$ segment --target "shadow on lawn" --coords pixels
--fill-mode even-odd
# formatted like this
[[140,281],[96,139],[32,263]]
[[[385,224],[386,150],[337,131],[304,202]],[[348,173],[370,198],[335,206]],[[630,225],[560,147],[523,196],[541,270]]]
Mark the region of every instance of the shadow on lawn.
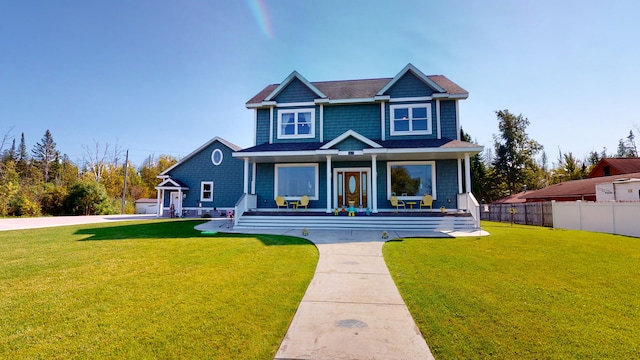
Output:
[[208,239],[225,238],[229,239],[234,238],[253,238],[257,239],[267,246],[280,245],[312,245],[312,243],[304,239],[290,236],[273,235],[239,234],[227,233],[203,234],[199,231],[193,228],[202,221],[188,221],[179,220],[175,221],[168,221],[126,225],[110,226],[105,226],[80,229],[74,233],[77,235],[89,235],[77,241],[129,240],[156,239],[186,239],[195,238]]

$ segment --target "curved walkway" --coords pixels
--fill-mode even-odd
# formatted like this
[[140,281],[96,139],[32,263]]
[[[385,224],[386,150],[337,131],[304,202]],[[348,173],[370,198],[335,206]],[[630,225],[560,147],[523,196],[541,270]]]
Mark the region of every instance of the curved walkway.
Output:
[[[276,360],[293,359],[433,359],[431,352],[409,312],[392,279],[382,256],[382,246],[387,240],[381,238],[381,231],[347,230],[309,230],[308,236],[302,236],[300,229],[287,230],[260,229],[235,231],[227,225],[209,221],[195,228],[202,230],[215,230],[229,232],[288,235],[307,238],[317,246],[320,255],[315,273],[275,357]],[[416,237],[446,237],[487,235],[482,231],[452,233],[426,232],[397,232],[389,231],[389,238]]]

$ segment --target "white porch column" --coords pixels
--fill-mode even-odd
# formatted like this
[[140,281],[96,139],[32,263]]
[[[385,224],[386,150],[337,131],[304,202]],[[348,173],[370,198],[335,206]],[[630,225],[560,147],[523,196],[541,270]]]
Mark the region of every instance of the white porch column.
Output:
[[243,190],[244,194],[247,194],[249,189],[249,160],[248,158],[244,158],[244,188]]
[[464,157],[465,165],[465,175],[466,189],[466,193],[471,193],[471,183],[470,162],[470,158],[469,153],[465,153]]
[[164,196],[161,196],[161,194],[164,195],[164,190],[162,189],[157,189],[157,215],[158,217],[162,217],[163,215],[163,202]]
[[370,156],[372,157],[371,174],[371,204],[373,214],[378,212],[377,203],[377,164],[376,159],[377,161],[377,155],[373,154]]
[[331,161],[331,156],[327,154],[326,159],[326,189],[327,187],[326,195],[327,199],[326,200],[326,210],[327,214],[332,212],[332,207],[331,202],[332,204],[331,187],[331,174],[332,170]]
[[251,194],[255,194],[256,180],[257,164],[258,163],[254,162],[252,164],[252,175],[251,190]]
[[459,157],[457,160],[458,184],[458,193],[463,193],[462,170],[462,161]]

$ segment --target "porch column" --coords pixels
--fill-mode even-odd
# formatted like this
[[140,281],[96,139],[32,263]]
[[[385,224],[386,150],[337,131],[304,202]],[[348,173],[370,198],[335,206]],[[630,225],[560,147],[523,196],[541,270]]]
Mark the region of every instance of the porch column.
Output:
[[377,155],[373,154],[370,156],[372,157],[371,174],[371,204],[373,214],[378,212],[377,203],[377,164],[376,159],[377,161]]
[[469,153],[465,153],[465,159],[464,157],[465,165],[465,175],[466,189],[466,193],[471,193],[471,183],[470,164],[470,158]]
[[458,158],[457,160],[458,184],[458,193],[463,193],[462,173],[462,159]]
[[331,197],[332,199],[331,192],[331,174],[332,170],[331,161],[331,156],[327,154],[326,159],[326,189],[327,187],[326,195],[327,199],[326,200],[326,210],[327,214],[332,212]]
[[162,189],[157,189],[157,215],[158,217],[162,217],[163,215],[163,200],[164,196],[161,196],[161,194],[164,195],[164,190]]
[[247,194],[249,189],[249,160],[248,158],[244,158],[244,188],[243,190],[244,194]]
[[256,182],[257,163],[253,161],[252,166],[252,177],[251,190],[251,194],[255,194]]

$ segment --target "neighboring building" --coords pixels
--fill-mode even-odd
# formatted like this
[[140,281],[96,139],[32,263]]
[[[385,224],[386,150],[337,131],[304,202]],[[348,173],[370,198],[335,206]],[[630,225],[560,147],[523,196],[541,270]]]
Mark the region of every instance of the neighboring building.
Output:
[[[229,205],[243,193],[255,195],[252,202],[259,209],[276,209],[275,197],[281,196],[290,201],[297,201],[303,196],[310,197],[309,210],[328,212],[352,202],[375,213],[381,210],[391,210],[389,199],[393,195],[416,206],[425,194],[433,195],[433,209],[451,209],[466,208],[460,195],[470,194],[470,176],[469,157],[481,152],[484,147],[460,140],[460,118],[458,102],[468,97],[467,91],[442,75],[427,76],[410,63],[393,78],[335,81],[311,82],[295,71],[280,83],[267,86],[247,102],[246,107],[254,110],[255,146],[233,152],[234,159],[244,163],[244,173],[241,165],[234,165],[234,178],[240,177],[239,189],[229,192]],[[183,184],[192,189],[203,177],[193,177],[188,185],[181,176],[171,176],[182,181],[170,183],[168,178],[164,183],[179,192]],[[187,201],[199,200],[189,195]],[[462,173],[466,174],[464,189]]]
[[135,213],[138,214],[153,214],[157,213],[158,206],[157,208],[158,200],[156,199],[142,198],[134,201],[135,207]]
[[158,190],[157,211],[158,216],[169,216],[172,205],[176,216],[196,216],[215,211],[223,211],[232,210],[243,193],[243,162],[231,155],[242,148],[216,136],[211,140],[182,159],[177,163],[157,176],[163,180],[156,188]]
[[640,178],[640,172],[636,173],[618,175],[606,177],[598,177],[569,181],[557,184],[551,185],[545,188],[529,192],[521,197],[527,202],[554,201],[574,201],[578,200],[589,201],[597,201],[596,192],[596,186],[599,184],[609,184],[618,179]]
[[640,179],[636,178],[621,178],[614,181],[605,183],[596,184],[596,200],[600,201],[637,202],[640,201]]
[[607,176],[620,175],[640,172],[640,158],[603,158],[596,164],[588,176],[588,178],[594,178]]

